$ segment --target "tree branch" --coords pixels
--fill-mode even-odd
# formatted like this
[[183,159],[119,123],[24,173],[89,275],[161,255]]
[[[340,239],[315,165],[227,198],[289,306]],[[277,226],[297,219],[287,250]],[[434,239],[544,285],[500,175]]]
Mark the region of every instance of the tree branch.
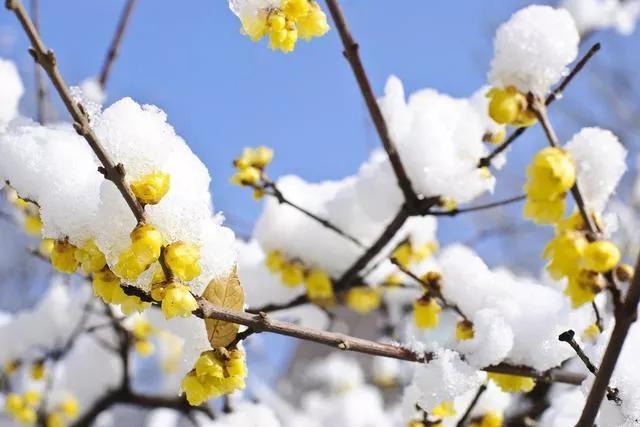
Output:
[[344,47],[343,54],[350,64],[368,109],[384,148],[387,154],[407,204],[414,205],[418,202],[418,197],[413,189],[412,184],[401,161],[398,151],[390,137],[388,128],[378,104],[373,91],[368,77],[361,60],[359,53],[359,46],[353,37],[347,25],[346,20],[337,0],[326,0],[327,5],[337,29]]
[[475,407],[483,393],[486,391],[487,387],[486,383],[483,383],[479,388],[477,392],[467,408],[465,412],[458,422],[457,421],[456,427],[463,427],[466,421]]
[[118,25],[103,65],[99,77],[99,83],[102,89],[104,90],[112,68],[116,58],[123,39],[124,34],[130,19],[132,12],[137,0],[128,0],[119,19]]
[[[35,62],[34,72],[36,87],[37,115],[37,120],[40,124],[44,124],[46,119],[45,115],[46,113],[46,90],[44,81],[42,77],[40,66]],[[40,32],[39,5],[39,0],[31,0],[31,14],[36,30]]]
[[631,283],[627,294],[622,305],[615,312],[615,316],[616,322],[602,360],[594,382],[588,396],[582,413],[576,427],[592,427],[602,401],[609,387],[609,382],[611,378],[630,328],[637,318],[637,308],[640,301],[640,275],[637,270],[640,268],[640,255],[636,263],[636,272]]
[[513,197],[507,199],[489,203],[481,205],[468,207],[464,208],[456,208],[451,210],[445,211],[430,211],[425,215],[438,216],[446,216],[453,217],[465,213],[473,212],[490,209],[507,205],[515,203],[522,201],[526,199],[526,195],[521,195]]
[[[417,352],[399,345],[386,344],[354,337],[339,333],[310,328],[270,318],[266,313],[252,314],[232,310],[214,305],[205,299],[198,297],[199,310],[193,313],[200,317],[219,320],[246,326],[256,332],[269,332],[318,343],[342,350],[377,356],[387,357],[407,361],[423,363],[430,361],[434,356],[430,353]],[[584,375],[555,369],[545,372],[538,372],[530,368],[505,364],[501,364],[484,368],[485,371],[532,377],[542,381],[559,382],[571,384],[580,384],[584,379]]]

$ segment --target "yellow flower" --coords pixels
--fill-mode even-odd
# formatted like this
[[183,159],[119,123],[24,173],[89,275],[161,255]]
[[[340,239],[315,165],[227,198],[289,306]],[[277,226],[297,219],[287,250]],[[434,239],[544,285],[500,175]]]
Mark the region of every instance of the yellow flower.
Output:
[[281,9],[288,18],[295,21],[307,15],[310,11],[310,6],[308,0],[283,0],[281,5]]
[[597,323],[593,323],[586,327],[582,333],[582,336],[584,340],[588,341],[593,342],[597,339],[601,332],[601,330]]
[[25,405],[23,397],[15,393],[10,393],[6,396],[5,403],[5,411],[12,415],[20,411]]
[[248,19],[242,19],[242,32],[250,37],[252,41],[256,42],[263,38],[266,33],[267,27],[267,17],[265,12],[261,12],[255,17]]
[[188,403],[193,406],[198,406],[205,402],[209,397],[209,391],[205,386],[198,378],[194,372],[189,372],[182,381],[181,386],[186,396]]
[[93,275],[92,285],[95,295],[101,298],[106,302],[110,303],[114,303],[114,295],[120,287],[121,282],[119,278],[107,267]]
[[50,257],[54,247],[54,240],[49,238],[46,238],[41,240],[39,247],[39,253],[46,257]]
[[594,300],[596,294],[601,290],[604,285],[602,276],[594,272],[586,270],[582,270],[577,273],[569,277],[564,293],[570,298],[573,308],[577,308]]
[[575,167],[571,158],[567,152],[559,148],[553,147],[547,147],[537,152],[527,170],[527,175],[528,181],[525,187],[525,191],[528,197],[537,200],[553,200],[559,195],[567,191],[574,185],[576,177],[576,172]]
[[291,287],[295,287],[299,285],[303,282],[304,278],[304,267],[300,263],[296,262],[286,262],[281,270],[281,279],[284,285]]
[[618,265],[615,270],[615,278],[622,282],[626,282],[630,281],[633,277],[635,273],[634,268],[628,264],[624,263]]
[[596,241],[588,244],[584,252],[584,264],[587,269],[598,272],[603,273],[610,271],[619,263],[621,256],[620,252],[616,245],[608,241]]
[[40,392],[33,390],[28,390],[24,395],[24,400],[27,406],[35,407],[40,403],[41,397],[41,396]]
[[194,367],[197,377],[205,377],[207,376],[215,378],[223,378],[225,373],[224,371],[225,369],[223,362],[219,359],[213,351],[209,351],[202,353],[195,363]]
[[506,135],[506,131],[505,127],[501,127],[495,132],[491,133],[487,133],[483,139],[485,141],[495,145],[501,144],[504,140]]
[[531,378],[527,377],[506,374],[494,373],[488,373],[487,376],[489,379],[493,380],[495,384],[499,386],[502,391],[511,393],[524,392],[529,392],[535,387],[535,380]]
[[489,411],[484,414],[481,419],[477,421],[470,424],[470,427],[502,427],[504,419],[501,413],[494,411]]
[[284,29],[278,30],[272,30],[270,34],[269,47],[274,50],[279,50],[285,53],[288,53],[294,50],[298,37],[298,31],[295,25],[292,21],[287,21]]
[[561,232],[552,239],[546,246],[543,252],[543,258],[551,261],[546,267],[552,278],[558,280],[562,278],[576,274],[580,268],[580,261],[584,253],[588,243],[584,235],[576,231],[569,230]]
[[184,281],[191,281],[200,275],[201,269],[199,262],[200,258],[200,250],[196,244],[184,242],[175,242],[166,247],[164,258],[167,265],[177,277]]
[[431,329],[437,327],[439,320],[439,314],[442,310],[439,304],[432,298],[426,296],[415,301],[413,307],[413,313],[415,325],[419,328],[424,329],[424,328]]
[[310,8],[308,13],[298,19],[297,24],[300,37],[307,41],[314,37],[320,37],[327,33],[330,28],[327,22],[327,18],[320,6],[316,1],[310,1],[309,4]]
[[237,349],[229,350],[222,348],[212,351],[208,351],[201,354],[200,358],[196,361],[195,368],[186,375],[182,382],[182,388],[190,405],[199,405],[211,398],[230,393],[245,387],[244,379],[246,376],[246,367],[243,353]]
[[305,276],[304,281],[309,299],[320,305],[331,305],[334,299],[333,284],[328,274],[320,270],[312,270]]
[[473,324],[471,322],[462,320],[464,321],[457,322],[455,334],[456,340],[461,341],[472,339],[474,336]]
[[528,103],[525,95],[521,93],[513,86],[510,86],[505,89],[493,88],[486,95],[490,99],[489,106],[489,115],[496,123],[513,125],[518,126],[529,126],[535,122],[535,117],[532,113],[528,111]]
[[104,255],[96,245],[93,240],[89,240],[80,248],[76,249],[75,253],[75,257],[83,270],[87,274],[96,273],[104,268],[106,264],[106,260]]
[[78,415],[79,411],[78,402],[76,398],[72,396],[67,396],[61,401],[59,406],[61,410],[67,418],[71,419],[75,419]]
[[45,367],[44,362],[40,361],[35,363],[34,363],[31,368],[31,378],[38,381],[43,379],[45,375]]
[[346,303],[351,309],[360,314],[366,314],[380,307],[381,303],[381,296],[380,291],[381,290],[365,286],[359,286],[350,289],[346,295]]
[[63,415],[58,412],[53,412],[49,414],[48,414],[46,418],[46,427],[66,427],[67,425],[66,421],[64,419]]
[[563,216],[566,206],[566,202],[564,196],[561,196],[556,199],[550,200],[535,200],[527,197],[524,207],[524,217],[533,221],[538,224],[552,224],[558,222]]
[[140,203],[143,204],[154,205],[160,202],[162,198],[166,195],[170,188],[170,174],[163,172],[154,172],[143,176],[130,184],[130,188]]
[[163,242],[162,234],[151,224],[142,224],[144,225],[139,225],[130,233],[131,245],[131,250],[135,255],[141,265],[147,265],[152,263],[158,259],[160,255]]
[[385,278],[384,284],[390,287],[396,287],[402,284],[404,280],[404,278],[403,274],[399,273],[394,273],[392,274],[391,274]]
[[265,261],[267,268],[273,273],[277,273],[282,271],[285,265],[285,259],[281,252],[274,250],[270,250],[267,254]]
[[128,280],[136,280],[150,265],[140,261],[131,248],[127,249],[118,256],[118,261],[114,267],[113,271],[119,276]]
[[41,234],[43,225],[40,216],[37,214],[33,215],[27,215],[24,220],[23,228],[27,234],[34,236],[40,236]]
[[439,246],[437,241],[430,241],[416,248],[412,248],[413,253],[412,258],[413,262],[421,262],[425,259],[432,255],[438,250]]
[[51,261],[54,268],[61,272],[71,274],[75,272],[78,266],[78,262],[75,257],[76,247],[67,241],[55,241],[51,256]]
[[161,307],[162,311],[167,319],[175,317],[189,317],[198,307],[197,301],[191,293],[189,287],[176,282],[172,282],[167,286]]
[[556,223],[555,229],[558,234],[563,231],[569,231],[567,230],[575,231],[584,230],[586,227],[582,216],[579,211],[576,211],[569,216]]
[[231,183],[236,185],[247,186],[254,186],[259,184],[261,177],[261,172],[258,168],[251,166],[245,168],[239,169],[231,178]]
[[441,419],[446,417],[450,417],[456,415],[456,412],[453,401],[446,401],[441,403],[432,409],[431,414],[435,417]]
[[401,244],[392,252],[391,257],[396,260],[398,264],[405,268],[409,267],[412,261],[413,257],[413,253],[410,242],[405,242]]
[[142,357],[147,357],[153,353],[155,348],[152,342],[148,340],[137,340],[135,343],[135,349],[138,354]]

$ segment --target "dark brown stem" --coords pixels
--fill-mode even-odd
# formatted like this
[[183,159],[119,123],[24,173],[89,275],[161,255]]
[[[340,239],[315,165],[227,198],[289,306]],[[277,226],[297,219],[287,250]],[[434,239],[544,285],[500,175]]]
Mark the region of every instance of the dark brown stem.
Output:
[[244,311],[249,312],[247,313],[257,314],[261,312],[267,313],[284,310],[306,304],[310,302],[305,293],[288,302],[280,304],[269,304],[259,307],[249,308]]
[[[37,115],[37,120],[40,124],[44,124],[46,120],[45,113],[46,115],[46,92],[45,83],[42,77],[40,66],[36,62],[35,65],[34,72],[36,87]],[[39,0],[31,0],[30,7],[32,19],[35,27],[38,32],[40,31],[39,6]]]
[[636,263],[636,272],[631,283],[627,294],[623,303],[615,313],[616,322],[602,360],[594,382],[588,396],[582,413],[576,427],[592,427],[603,399],[609,388],[609,383],[630,328],[637,318],[637,308],[640,301],[640,274],[637,273],[640,266],[640,255]]
[[388,128],[378,104],[373,91],[368,77],[361,60],[359,53],[359,46],[353,37],[347,25],[345,17],[337,0],[326,0],[327,5],[337,29],[344,47],[344,55],[351,66],[361,92],[365,100],[368,109],[384,148],[388,156],[398,182],[398,184],[404,195],[406,203],[413,206],[418,202],[418,198],[412,186],[412,184],[401,161],[399,154],[394,143],[391,139]]
[[487,387],[486,383],[483,383],[479,388],[477,392],[467,408],[465,412],[458,422],[457,421],[456,427],[463,427],[467,419],[469,419],[471,413],[475,407],[483,393],[486,391]]
[[[590,48],[584,56],[580,59],[569,73],[555,89],[549,94],[545,100],[545,105],[548,106],[556,100],[560,98],[562,93],[571,82],[593,56],[599,51],[601,46],[600,43],[596,43]],[[505,150],[519,137],[526,131],[527,127],[519,127],[501,144],[496,148],[487,156],[481,159],[478,164],[478,167],[486,167],[490,166],[493,159]]]
[[409,217],[408,210],[404,205],[374,243],[367,249],[363,255],[354,262],[351,266],[340,278],[336,284],[335,289],[340,290],[347,289],[357,277],[358,275],[369,263],[391,240],[404,224]]
[[362,248],[366,246],[355,237],[346,232],[328,220],[321,217],[298,205],[287,198],[284,195],[277,187],[275,183],[269,180],[265,180],[264,188],[253,187],[266,192],[264,193],[275,198],[280,204],[284,204],[293,208],[317,222],[326,228],[331,230]]
[[127,2],[120,17],[117,28],[110,46],[99,76],[99,83],[102,89],[104,90],[111,71],[123,39],[125,31],[129,22],[134,7],[137,0],[127,0]]
[[[197,298],[200,309],[194,313],[201,317],[219,320],[246,326],[256,332],[268,332],[292,337],[325,345],[345,351],[351,351],[364,354],[393,358],[401,360],[424,363],[432,359],[433,355],[429,353],[419,352],[397,345],[382,343],[350,336],[340,333],[332,332],[310,328],[271,318],[265,313],[253,314],[236,311],[217,306],[202,298]],[[505,364],[500,364],[495,366],[484,368],[485,371],[531,377],[542,381],[561,382],[571,384],[580,384],[584,379],[583,375],[555,369],[545,372],[538,372],[530,368]]]

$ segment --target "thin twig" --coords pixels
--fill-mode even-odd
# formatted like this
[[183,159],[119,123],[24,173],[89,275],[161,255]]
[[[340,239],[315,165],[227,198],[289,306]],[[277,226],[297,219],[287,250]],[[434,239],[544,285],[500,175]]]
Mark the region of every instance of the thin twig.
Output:
[[486,391],[487,387],[486,383],[483,383],[479,388],[477,392],[467,408],[465,412],[458,422],[457,421],[456,427],[463,427],[466,421],[475,407],[483,393]]
[[[214,319],[246,326],[254,331],[274,333],[322,344],[345,351],[351,351],[364,354],[393,358],[401,360],[424,363],[432,359],[433,355],[428,353],[419,352],[397,345],[382,343],[354,337],[339,333],[310,328],[279,320],[270,318],[266,313],[254,314],[232,310],[214,305],[205,299],[197,298],[200,309],[194,313],[203,318]],[[484,368],[485,371],[532,377],[543,381],[561,382],[571,384],[579,384],[585,377],[581,374],[573,373],[560,370],[552,370],[545,372],[538,372],[530,368],[505,364]]]
[[389,243],[404,224],[409,217],[408,209],[405,204],[383,231],[376,241],[367,249],[363,255],[354,262],[340,278],[336,284],[335,290],[345,290],[351,285],[358,275],[381,250]]
[[592,427],[602,401],[609,387],[609,383],[630,328],[637,318],[637,308],[640,301],[640,275],[638,272],[640,268],[640,255],[636,263],[636,272],[631,283],[627,294],[622,305],[615,312],[615,316],[616,322],[603,357],[596,377],[588,396],[582,413],[576,427]]
[[[545,106],[549,105],[561,97],[562,93],[576,76],[584,67],[589,60],[599,51],[601,46],[599,42],[592,46],[582,58],[577,62],[573,68],[555,89],[549,94],[545,100]],[[502,143],[497,147],[488,155],[479,160],[478,167],[486,167],[490,166],[493,159],[505,150],[519,137],[529,128],[527,127],[519,127]]]
[[435,284],[430,281],[423,280],[415,274],[401,264],[394,258],[390,261],[397,267],[405,274],[410,277],[421,285],[428,290],[429,295],[434,297],[439,300],[442,305],[453,310],[454,311],[467,322],[470,320],[467,317],[456,304],[450,303],[443,295],[439,285]]
[[447,216],[452,217],[456,216],[460,214],[479,211],[490,209],[507,205],[519,202],[526,199],[526,195],[519,195],[506,199],[502,200],[481,205],[474,206],[463,208],[457,208],[446,211],[429,211],[426,215],[437,216]]
[[[47,96],[45,84],[42,75],[40,67],[36,61],[34,68],[34,72],[36,87],[37,115],[37,120],[40,124],[44,124],[46,120],[46,96]],[[34,26],[38,32],[40,31],[39,6],[39,0],[31,0],[31,7],[30,7],[32,19],[34,23]]]
[[359,87],[384,148],[387,154],[407,204],[414,205],[418,202],[418,198],[412,186],[412,184],[405,170],[396,147],[390,136],[388,128],[374,94],[368,77],[361,60],[359,53],[359,46],[353,37],[347,25],[345,17],[337,0],[326,0],[327,5],[337,29],[344,47],[344,55],[350,64]]
[[124,34],[130,19],[134,7],[137,0],[127,0],[119,21],[112,41],[99,76],[99,83],[102,89],[104,90],[117,55],[123,39]]
[[284,195],[274,182],[266,180],[263,188],[259,187],[253,187],[265,192],[265,194],[272,196],[281,204],[287,205],[293,208],[329,229],[354,243],[363,249],[365,246],[362,242],[352,235],[343,230],[325,218],[322,218],[288,199]]

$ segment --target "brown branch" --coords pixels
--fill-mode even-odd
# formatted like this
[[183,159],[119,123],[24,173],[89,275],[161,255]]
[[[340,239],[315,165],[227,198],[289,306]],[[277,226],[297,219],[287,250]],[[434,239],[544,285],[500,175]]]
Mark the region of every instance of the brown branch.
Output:
[[609,387],[609,382],[611,378],[624,343],[630,328],[637,318],[637,308],[640,301],[640,275],[637,270],[640,268],[640,255],[636,263],[636,273],[635,273],[627,294],[622,305],[615,312],[615,316],[616,322],[603,357],[596,377],[588,396],[582,413],[576,427],[592,427],[602,401]]
[[134,215],[138,223],[145,223],[145,210],[135,197],[126,183],[124,166],[113,162],[91,128],[88,117],[82,105],[73,101],[68,88],[57,67],[54,53],[47,48],[33,24],[20,0],[6,0],[5,6],[15,14],[33,46],[29,51],[37,62],[41,65],[51,80],[58,93],[74,122],[74,128],[79,135],[83,136],[102,165],[99,169],[106,179],[114,183]]
[[274,197],[280,204],[284,204],[293,208],[329,229],[333,231],[362,248],[366,247],[360,240],[346,232],[328,220],[317,215],[286,198],[274,182],[265,179],[264,187],[254,186],[254,188],[264,192],[268,195]]
[[384,148],[389,158],[392,167],[397,178],[398,184],[404,195],[405,200],[408,205],[414,205],[418,202],[418,198],[412,186],[412,184],[405,170],[396,147],[389,134],[388,128],[374,94],[368,77],[361,60],[359,53],[359,46],[353,37],[347,25],[345,17],[337,0],[326,0],[327,5],[337,29],[344,47],[343,54],[350,64],[368,109]]
[[100,73],[99,78],[99,83],[102,89],[104,90],[115,60],[117,58],[119,49],[121,45],[125,31],[129,22],[136,0],[127,0],[127,2],[120,17],[115,33]]
[[303,294],[288,302],[280,304],[269,304],[261,306],[262,307],[249,308],[244,311],[249,312],[247,313],[257,314],[261,312],[267,313],[284,310],[306,304],[310,302],[306,294]]
[[387,226],[378,238],[365,252],[361,257],[357,259],[339,279],[335,286],[335,290],[343,290],[349,288],[358,275],[369,263],[391,240],[404,224],[409,217],[408,210],[404,204],[401,209]]
[[[193,313],[201,317],[214,319],[246,326],[256,332],[269,332],[318,343],[345,351],[349,351],[376,356],[387,357],[407,361],[424,363],[429,361],[433,358],[433,354],[419,352],[400,346],[372,341],[346,335],[341,333],[331,332],[310,328],[271,318],[264,313],[254,314],[236,311],[217,306],[202,298],[197,298],[200,309]],[[500,364],[483,369],[486,371],[531,377],[543,381],[561,382],[571,384],[580,384],[584,379],[584,375],[555,369],[545,372],[539,372],[527,367]]]
[[[36,87],[37,115],[37,120],[40,124],[44,124],[46,120],[45,113],[46,115],[46,97],[47,95],[44,81],[42,77],[40,66],[35,62],[34,72]],[[31,0],[30,6],[34,26],[38,32],[40,31],[39,6],[39,0]]]
[[[591,58],[599,51],[601,47],[600,43],[595,43],[575,65],[573,68],[555,89],[549,94],[545,100],[545,105],[547,106],[554,102],[555,100],[560,99],[563,92],[576,76],[584,67]],[[501,144],[488,155],[479,160],[478,167],[486,167],[490,166],[493,159],[506,149],[529,128],[525,127],[519,127]]]
[[465,412],[458,422],[457,421],[456,427],[463,427],[466,421],[475,407],[483,393],[486,391],[487,387],[486,383],[483,383],[479,388],[477,392],[467,408]]

